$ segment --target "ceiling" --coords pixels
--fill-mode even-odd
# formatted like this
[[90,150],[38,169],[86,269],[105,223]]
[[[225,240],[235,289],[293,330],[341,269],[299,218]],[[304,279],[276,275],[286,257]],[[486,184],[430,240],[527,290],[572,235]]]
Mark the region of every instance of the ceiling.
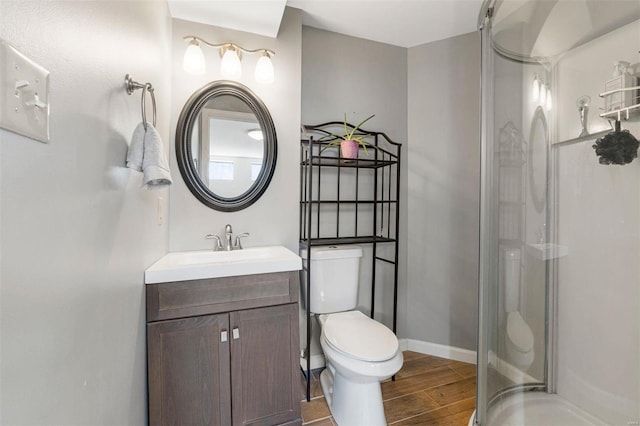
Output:
[[477,20],[482,0],[208,0],[169,0],[169,6],[173,17],[277,38],[279,26],[286,6],[303,9],[303,25],[402,47],[410,47],[471,32],[477,30]]

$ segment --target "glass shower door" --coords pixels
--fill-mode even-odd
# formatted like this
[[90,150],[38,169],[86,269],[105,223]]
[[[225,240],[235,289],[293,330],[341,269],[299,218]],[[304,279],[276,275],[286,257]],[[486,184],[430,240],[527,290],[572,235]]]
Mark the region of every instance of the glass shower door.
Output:
[[482,11],[481,206],[477,410],[477,425],[528,424],[561,425],[636,424],[640,421],[640,200],[640,163],[637,159],[625,165],[609,165],[599,159],[592,145],[612,131],[614,122],[640,138],[640,106],[628,116],[603,116],[603,111],[640,102],[640,90],[629,89],[630,97],[602,95],[613,81],[640,86],[640,1],[568,0],[510,2],[486,0]]
[[549,124],[543,101],[531,102],[524,86],[530,75],[546,75],[546,69],[536,62],[525,63],[507,58],[495,52],[491,37],[493,20],[487,18],[482,29],[482,60],[483,64],[482,95],[482,150],[480,280],[479,290],[480,312],[479,325],[477,419],[480,424],[487,424],[488,409],[505,398],[524,391],[545,389],[547,341],[546,321],[548,263],[529,247],[529,243],[545,243],[548,232],[547,223]]

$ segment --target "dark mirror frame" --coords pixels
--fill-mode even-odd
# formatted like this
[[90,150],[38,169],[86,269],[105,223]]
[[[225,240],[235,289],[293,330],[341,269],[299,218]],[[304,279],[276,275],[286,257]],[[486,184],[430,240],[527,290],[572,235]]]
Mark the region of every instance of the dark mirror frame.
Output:
[[[206,85],[194,93],[185,104],[180,114],[177,125],[175,143],[178,165],[182,176],[188,188],[197,199],[207,206],[216,210],[228,212],[237,211],[248,207],[258,200],[266,190],[271,180],[276,167],[277,153],[277,140],[275,128],[270,113],[262,101],[247,87],[239,83],[231,81],[215,81]],[[263,166],[258,177],[251,187],[244,193],[236,197],[227,198],[215,194],[200,178],[193,162],[191,143],[193,128],[197,121],[200,113],[206,104],[217,97],[226,95],[235,97],[243,101],[255,115],[264,135],[264,149]]]

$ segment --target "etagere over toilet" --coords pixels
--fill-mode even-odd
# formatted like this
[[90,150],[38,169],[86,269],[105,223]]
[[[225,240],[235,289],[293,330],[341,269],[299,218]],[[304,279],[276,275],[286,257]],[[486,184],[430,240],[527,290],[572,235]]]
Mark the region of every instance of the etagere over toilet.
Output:
[[[384,318],[384,312],[379,313],[377,320],[390,322],[389,326],[396,332],[397,313],[400,188],[401,144],[391,140],[385,133],[360,129],[356,131],[355,136],[366,136],[366,147],[359,146],[356,158],[344,158],[335,143],[338,138],[330,135],[344,129],[345,123],[336,121],[315,125],[303,125],[300,153],[300,249],[302,253],[310,253],[310,247],[355,244],[362,245],[371,264],[371,284],[370,317],[374,318],[377,308],[389,300],[387,293],[393,294],[392,318]],[[306,344],[304,355],[306,363],[303,367],[307,381],[307,400],[310,400],[310,385],[311,357],[310,350],[311,332],[310,293],[311,262],[305,261],[301,279],[306,290],[302,301],[306,312]],[[347,122],[347,130],[355,128]]]

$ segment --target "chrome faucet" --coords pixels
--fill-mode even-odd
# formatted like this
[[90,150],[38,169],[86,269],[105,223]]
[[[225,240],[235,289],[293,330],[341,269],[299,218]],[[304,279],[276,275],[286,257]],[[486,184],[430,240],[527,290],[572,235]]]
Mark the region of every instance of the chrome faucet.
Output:
[[226,250],[224,251],[240,250],[243,248],[241,243],[241,239],[250,235],[249,233],[242,233],[236,236],[235,244],[233,244],[232,226],[228,223],[225,227],[225,244],[223,248],[220,237],[216,235],[209,234],[205,237],[208,239],[216,239],[217,243],[215,247],[214,246],[214,251]]
[[226,246],[224,250],[229,251],[233,250],[232,239],[232,228],[230,224],[225,225],[225,238]]
[[212,234],[208,234],[204,237],[207,239],[215,239],[216,241],[215,245],[214,246],[213,251],[220,251],[223,249],[220,237],[217,235]]
[[250,235],[249,233],[242,233],[238,235],[237,234],[235,244],[233,248],[235,250],[240,250],[243,248],[241,244],[241,238],[246,237]]

